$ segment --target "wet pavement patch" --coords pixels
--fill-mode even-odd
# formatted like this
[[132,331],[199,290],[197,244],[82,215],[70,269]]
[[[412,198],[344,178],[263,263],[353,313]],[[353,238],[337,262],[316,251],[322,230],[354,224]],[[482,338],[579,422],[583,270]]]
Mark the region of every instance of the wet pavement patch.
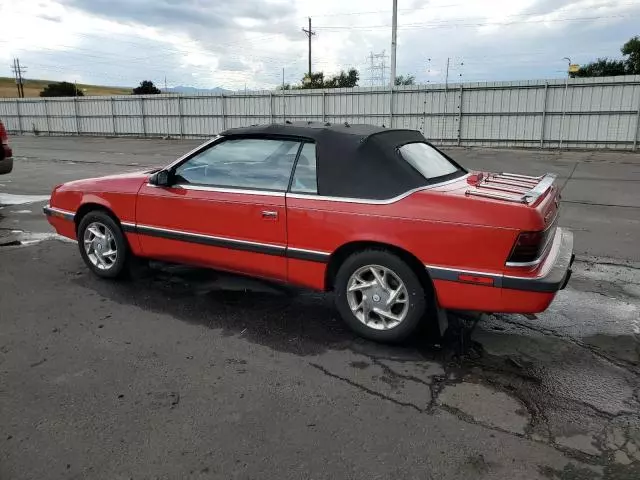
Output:
[[13,246],[20,245],[20,232],[9,230],[0,229],[0,247],[7,246]]
[[2,193],[0,193],[0,205],[8,206],[11,205],[19,205],[32,203],[41,202],[49,200],[50,196],[48,195],[26,195]]
[[496,391],[483,384],[462,383],[445,387],[438,399],[438,403],[452,410],[469,416],[474,421],[517,434],[524,434],[530,419],[524,406],[517,400],[502,392]]

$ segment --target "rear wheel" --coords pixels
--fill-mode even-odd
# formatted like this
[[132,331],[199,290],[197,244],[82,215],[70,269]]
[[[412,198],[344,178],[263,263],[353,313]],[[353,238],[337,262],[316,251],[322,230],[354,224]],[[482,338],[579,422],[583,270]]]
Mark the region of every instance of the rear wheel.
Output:
[[335,287],[336,305],[344,321],[358,334],[372,340],[384,342],[400,342],[416,331],[426,311],[427,301],[424,288],[415,272],[399,257],[385,250],[367,250],[360,252],[356,252],[346,259],[339,269],[336,278]]
[[87,266],[97,275],[104,278],[115,278],[121,276],[125,273],[130,254],[127,242],[119,225],[107,213],[100,211],[93,211],[88,213],[81,219],[77,233],[78,243],[81,255]]

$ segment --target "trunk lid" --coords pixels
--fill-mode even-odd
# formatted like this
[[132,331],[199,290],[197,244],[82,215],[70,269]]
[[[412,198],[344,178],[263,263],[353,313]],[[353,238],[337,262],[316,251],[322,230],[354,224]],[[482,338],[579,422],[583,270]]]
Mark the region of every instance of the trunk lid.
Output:
[[556,220],[560,199],[559,192],[555,182],[557,175],[550,173],[539,176],[531,176],[508,173],[486,173],[482,172],[470,175],[467,179],[467,186],[464,194],[469,197],[478,197],[503,202],[517,203],[535,209],[542,217],[544,226],[548,227]]
[[[483,221],[495,223],[498,217],[507,226],[512,226],[523,223],[529,225],[528,230],[543,230],[553,224],[557,217],[560,200],[559,189],[555,184],[556,174],[546,174],[538,177],[515,174],[479,172],[475,171],[458,180],[436,188],[439,191],[453,196],[465,198],[472,203],[476,203],[479,208],[465,209],[473,218],[482,217]],[[493,205],[497,208],[483,208]]]
[[548,193],[552,190],[556,178],[555,174],[549,173],[537,177],[517,174],[505,173],[488,173],[480,172],[469,176],[467,180],[468,186],[466,193],[469,196],[475,196],[525,204],[526,205],[535,206],[545,198]]

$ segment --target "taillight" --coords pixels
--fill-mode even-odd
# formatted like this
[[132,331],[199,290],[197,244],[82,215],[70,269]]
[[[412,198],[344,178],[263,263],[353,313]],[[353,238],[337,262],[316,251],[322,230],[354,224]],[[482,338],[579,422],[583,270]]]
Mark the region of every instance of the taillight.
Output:
[[12,157],[12,151],[9,145],[7,131],[1,121],[0,124],[0,145],[1,143],[0,159]]
[[555,228],[549,228],[544,231],[532,232],[524,232],[520,233],[508,259],[508,263],[529,263],[537,261],[543,254]]
[[3,124],[0,121],[0,140],[3,146],[4,145],[8,145],[8,137],[7,132]]

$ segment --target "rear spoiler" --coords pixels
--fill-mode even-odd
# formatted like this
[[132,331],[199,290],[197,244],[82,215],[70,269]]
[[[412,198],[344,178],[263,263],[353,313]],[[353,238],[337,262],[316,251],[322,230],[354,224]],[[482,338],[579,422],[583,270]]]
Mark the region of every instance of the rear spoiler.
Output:
[[487,198],[491,198],[525,204],[529,205],[534,203],[550,189],[558,175],[550,173],[538,177],[506,173],[500,173],[498,174],[490,174],[480,177],[475,189],[470,189],[466,191],[466,195],[478,196]]

